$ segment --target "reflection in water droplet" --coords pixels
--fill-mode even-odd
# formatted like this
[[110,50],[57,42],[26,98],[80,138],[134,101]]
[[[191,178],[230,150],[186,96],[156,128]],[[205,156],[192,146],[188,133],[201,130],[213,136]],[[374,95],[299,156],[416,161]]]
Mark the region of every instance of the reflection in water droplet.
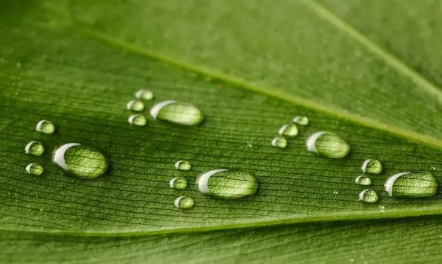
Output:
[[346,156],[350,152],[351,148],[349,144],[343,139],[337,135],[333,133],[327,132],[317,132],[308,138],[306,144],[309,151],[317,153],[319,155],[330,158],[342,158]]
[[181,196],[177,198],[176,198],[174,202],[175,207],[179,208],[180,209],[189,209],[193,207],[194,205],[194,199],[190,197],[186,196]]
[[293,122],[300,125],[307,125],[309,124],[309,120],[308,117],[304,116],[295,116],[297,117],[293,118],[292,122]]
[[370,178],[363,175],[359,176],[355,178],[355,183],[359,185],[371,185],[372,182]]
[[129,117],[128,122],[132,125],[141,126],[145,126],[147,123],[147,121],[145,117],[141,115],[133,115]]
[[55,126],[54,125],[51,121],[46,120],[42,120],[38,122],[36,126],[36,131],[46,134],[53,134],[55,130]]
[[359,193],[359,200],[368,203],[374,203],[378,201],[378,197],[377,193],[373,190],[369,189],[365,189]]
[[364,161],[361,168],[364,173],[374,174],[378,174],[382,172],[383,167],[381,162],[378,160],[368,159]]
[[40,164],[36,163],[31,163],[26,166],[26,170],[30,175],[39,176],[43,173],[44,169],[43,168]]
[[144,109],[144,103],[138,100],[132,100],[127,103],[127,109],[132,111],[139,112],[143,111]]
[[271,143],[272,145],[272,146],[280,148],[286,148],[288,144],[287,140],[284,137],[278,136],[274,138]]
[[186,125],[190,126],[199,124],[204,120],[204,116],[202,112],[197,108],[191,104],[182,102],[178,102],[173,100],[169,100],[157,104],[151,108],[150,112],[151,116],[155,119],[161,120],[176,124],[182,125]]
[[280,129],[278,133],[280,135],[290,137],[294,137],[298,135],[298,129],[296,125],[294,124],[284,124]]
[[43,144],[37,141],[32,141],[28,143],[25,148],[25,153],[30,155],[37,156],[41,156],[44,152],[44,148]]
[[177,162],[176,162],[174,166],[175,166],[175,169],[180,170],[187,171],[191,169],[192,167],[191,163],[189,161],[185,160],[181,160]]
[[187,184],[187,180],[183,177],[176,177],[176,178],[171,179],[169,183],[171,188],[178,190],[181,190],[186,188],[188,183]]
[[139,99],[146,100],[148,101],[153,99],[154,98],[154,94],[151,91],[142,89],[140,90],[135,93],[135,97]]
[[84,179],[93,179],[105,173],[108,167],[108,163],[106,157],[99,151],[93,148],[84,146],[78,143],[69,143],[61,146],[54,151],[52,159],[58,165],[73,176]]
[[410,172],[402,172],[394,175],[388,178],[384,185],[387,192],[391,197],[402,198],[416,198],[429,197],[434,196],[437,192],[438,186],[438,182],[431,173],[427,172],[412,173]]

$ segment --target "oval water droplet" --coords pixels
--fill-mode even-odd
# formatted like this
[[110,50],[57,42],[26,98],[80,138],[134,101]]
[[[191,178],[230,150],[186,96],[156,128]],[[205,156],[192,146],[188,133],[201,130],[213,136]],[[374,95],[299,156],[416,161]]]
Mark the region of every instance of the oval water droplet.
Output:
[[36,126],[36,131],[46,134],[53,134],[55,130],[55,126],[54,125],[51,121],[46,120],[42,120],[38,122]]
[[288,145],[288,140],[287,142],[286,138],[279,136],[278,136],[274,138],[271,143],[272,145],[272,146],[280,148],[286,148]]
[[319,155],[330,158],[342,158],[346,156],[350,152],[351,148],[349,144],[343,139],[339,136],[333,133],[327,132],[317,132],[309,137],[306,143],[307,147],[309,151],[317,153]]
[[175,169],[180,170],[187,171],[191,169],[192,167],[191,163],[189,161],[185,160],[181,160],[177,162],[176,162],[174,166],[175,166]]
[[365,189],[359,193],[359,200],[363,202],[370,203],[376,203],[378,200],[379,199],[377,193],[373,190],[369,189]]
[[370,178],[366,176],[362,175],[355,178],[355,183],[359,185],[371,185],[372,182]]
[[171,188],[178,190],[182,190],[186,188],[188,183],[187,184],[187,180],[183,177],[176,177],[176,178],[171,179],[169,183]]
[[135,97],[139,99],[145,100],[150,101],[148,100],[153,100],[154,96],[154,94],[149,90],[142,89],[140,90],[135,93]]
[[246,172],[236,171],[230,171],[226,169],[218,169],[216,170],[212,170],[204,173],[199,176],[197,182],[199,191],[205,195],[217,198],[224,199],[235,199],[255,194],[257,191],[259,183],[256,178],[252,175]]
[[175,207],[179,208],[180,209],[189,209],[193,207],[194,205],[194,199],[190,197],[186,196],[181,196],[177,198],[176,198],[174,202]]
[[309,120],[307,116],[297,116],[293,118],[292,122],[293,122],[300,125],[307,125],[309,124]]
[[32,141],[28,143],[25,148],[25,153],[30,155],[37,156],[41,156],[44,152],[44,148],[43,144],[37,141]]
[[28,173],[28,174],[36,176],[40,176],[44,171],[43,167],[40,164],[36,163],[31,163],[26,166],[26,170]]
[[382,163],[378,160],[368,159],[364,161],[361,167],[362,171],[365,173],[373,174],[377,174],[381,173],[383,168]]
[[418,198],[429,197],[433,196],[437,193],[438,185],[438,181],[434,178],[432,174],[428,172],[420,172],[416,173],[408,172],[402,172],[394,175],[388,178],[384,185],[386,191],[391,197],[404,198]]
[[176,124],[182,125],[186,125],[190,126],[199,124],[204,120],[204,116],[202,112],[197,108],[191,104],[183,102],[178,102],[173,100],[169,100],[157,104],[151,108],[150,112],[151,116],[155,119],[161,120]]
[[145,117],[141,115],[135,114],[137,115],[132,115],[128,118],[128,122],[132,125],[141,126],[145,126],[147,123],[147,121]]
[[143,111],[145,107],[143,102],[138,100],[132,100],[127,103],[127,109],[131,111],[139,112]]
[[280,129],[278,133],[280,135],[290,137],[294,137],[298,135],[298,129],[296,125],[294,124],[284,124]]
[[94,148],[84,146],[78,143],[69,143],[61,146],[54,151],[52,159],[58,165],[73,176],[84,179],[93,179],[105,173],[108,167],[108,163],[106,157],[99,151]]

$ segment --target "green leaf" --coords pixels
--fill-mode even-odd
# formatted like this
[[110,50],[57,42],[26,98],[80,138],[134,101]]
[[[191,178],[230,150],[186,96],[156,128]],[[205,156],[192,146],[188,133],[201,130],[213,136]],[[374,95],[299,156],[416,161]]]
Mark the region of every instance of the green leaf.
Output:
[[[395,1],[326,1],[298,0],[184,1],[127,1],[7,0],[0,5],[0,108],[0,175],[2,204],[0,241],[3,251],[0,255],[1,262],[139,262],[232,262],[332,262],[408,260],[421,254],[429,261],[436,261],[434,254],[438,217],[396,221],[389,218],[442,214],[440,195],[430,199],[392,199],[382,190],[386,175],[407,171],[431,171],[438,178],[441,166],[439,159],[442,146],[440,104],[442,93],[437,72],[439,40],[434,38],[440,18],[433,11],[420,27],[406,28],[418,18],[401,8],[393,17],[389,12]],[[195,127],[176,126],[149,119],[146,127],[131,127],[127,121],[130,113],[125,106],[140,88],[153,90],[156,101],[146,103],[147,108],[160,101],[173,99],[194,104],[207,116],[203,125]],[[69,177],[50,161],[53,147],[69,142],[78,142],[102,150],[111,162],[108,174],[92,181]],[[219,168],[236,169],[254,174],[260,183],[257,195],[233,201],[208,198],[198,192],[193,179],[203,172]],[[307,151],[305,145],[307,137],[317,131],[331,131],[346,139],[353,148],[345,159],[323,159]],[[357,198],[362,188],[353,183],[362,163],[367,158],[380,159],[385,167],[383,175],[372,176],[373,187],[380,195],[379,204],[362,204]],[[309,116],[310,126],[300,128],[300,135],[290,141],[287,149],[275,149],[269,144],[280,127],[297,115]],[[42,157],[25,156],[24,147],[31,140],[40,140],[47,148]],[[195,198],[195,208],[180,212],[173,205],[174,199],[182,194]],[[50,120],[57,126],[55,135],[38,134],[34,128],[40,119]],[[169,188],[168,181],[177,176],[187,177],[190,187],[180,191]],[[25,166],[32,161],[42,164],[45,171],[39,178],[25,174]],[[194,168],[188,172],[174,170],[174,162],[183,159],[191,161]],[[381,219],[369,222],[330,223],[337,220]],[[434,2],[426,1],[421,12],[432,9]],[[403,241],[420,243],[408,250]],[[403,235],[412,228],[420,228],[416,234]],[[420,6],[422,1],[413,0],[409,6]],[[283,228],[274,225],[304,223]],[[393,250],[385,256],[385,247]],[[382,22],[386,16],[392,21]]]

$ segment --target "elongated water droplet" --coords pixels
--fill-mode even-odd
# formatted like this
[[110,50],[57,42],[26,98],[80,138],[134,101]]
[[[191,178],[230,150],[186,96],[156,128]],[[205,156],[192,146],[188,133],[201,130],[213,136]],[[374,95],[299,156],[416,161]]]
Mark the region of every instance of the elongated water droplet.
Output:
[[142,89],[140,90],[135,93],[135,97],[139,99],[146,100],[148,101],[153,99],[154,98],[154,94],[149,90]]
[[189,209],[193,207],[194,205],[194,199],[190,197],[186,196],[181,196],[177,198],[176,198],[174,202],[175,207],[179,208],[180,209]]
[[434,196],[437,192],[438,186],[438,182],[431,173],[427,172],[411,173],[413,172],[402,172],[389,177],[385,183],[385,189],[391,197],[406,198],[416,198],[429,197]]
[[178,190],[181,190],[186,188],[188,183],[187,184],[187,180],[183,177],[176,177],[176,178],[171,179],[169,183],[171,188]]
[[25,153],[30,155],[37,156],[41,156],[44,152],[44,148],[43,144],[37,141],[32,141],[28,143],[25,148]]
[[197,181],[198,187],[201,193],[208,196],[224,199],[235,199],[255,194],[258,188],[259,183],[256,178],[252,175],[246,172],[236,171],[230,171],[226,169],[218,169],[206,172],[199,176]]
[[371,185],[372,182],[370,178],[363,175],[356,177],[355,179],[355,183],[359,185]]
[[93,179],[105,173],[108,167],[108,163],[106,157],[99,151],[93,148],[84,146],[78,143],[69,143],[61,146],[54,151],[52,159],[58,165],[73,176],[84,179]]
[[30,175],[39,176],[43,173],[44,169],[43,168],[40,164],[36,163],[31,163],[26,166],[26,170]]
[[339,136],[333,133],[327,132],[317,132],[308,138],[306,144],[309,151],[317,153],[319,155],[330,158],[342,158],[346,156],[350,152],[351,148],[349,144],[343,139]]
[[55,126],[54,125],[51,121],[46,120],[42,120],[38,122],[36,126],[36,131],[46,134],[53,134],[55,130]]
[[127,103],[127,109],[131,111],[140,112],[144,110],[144,103],[138,100],[132,100]]
[[359,193],[359,200],[363,202],[370,203],[376,203],[378,200],[379,199],[377,193],[373,190],[369,189],[365,189]]
[[297,116],[293,118],[292,122],[293,122],[300,125],[307,125],[309,124],[309,120],[308,117],[304,116]]
[[364,173],[374,174],[378,174],[382,172],[383,167],[381,162],[378,160],[368,159],[364,161],[361,168]]
[[286,138],[279,136],[278,136],[274,138],[271,143],[272,145],[272,146],[280,148],[286,148],[288,144],[287,140],[286,139]]
[[141,126],[145,126],[147,123],[147,121],[145,117],[141,115],[135,114],[137,115],[131,115],[128,120],[128,122],[132,125]]
[[155,119],[161,120],[176,124],[182,125],[186,125],[190,126],[199,124],[204,120],[204,116],[202,112],[197,108],[191,104],[182,102],[178,102],[173,100],[169,100],[157,104],[151,108],[150,112],[151,116]]
[[296,125],[294,124],[284,124],[280,129],[278,133],[280,135],[290,137],[294,137],[298,135],[298,129]]
[[191,163],[189,161],[183,160],[181,160],[175,163],[175,169],[180,170],[187,171],[191,169],[192,167]]

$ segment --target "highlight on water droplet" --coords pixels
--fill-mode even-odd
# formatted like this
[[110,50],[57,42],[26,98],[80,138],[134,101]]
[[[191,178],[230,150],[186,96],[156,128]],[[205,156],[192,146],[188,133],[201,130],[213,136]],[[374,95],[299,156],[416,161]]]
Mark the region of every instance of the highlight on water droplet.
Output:
[[372,183],[371,179],[369,177],[362,175],[355,178],[355,183],[359,185],[371,185]]
[[128,118],[128,122],[132,125],[140,126],[144,126],[148,123],[147,122],[146,118],[142,115],[141,115],[135,114],[137,115],[132,115]]
[[135,93],[135,97],[139,99],[145,100],[150,101],[148,100],[153,100],[154,96],[153,92],[152,92],[149,90],[142,89],[140,90]]
[[44,171],[43,167],[40,164],[36,163],[31,163],[26,166],[26,170],[28,174],[36,176],[40,176]]
[[174,202],[175,207],[181,209],[189,209],[193,207],[194,205],[194,199],[190,197],[186,196],[181,196],[177,198],[176,198]]
[[51,121],[46,120],[42,120],[38,122],[36,126],[36,131],[46,134],[53,134],[55,130],[55,126],[54,125]]
[[159,103],[153,106],[150,111],[151,116],[156,119],[176,124],[183,125],[191,126],[200,124],[204,120],[204,116],[202,112],[196,107],[189,103],[182,102],[178,102],[174,100],[167,100]]
[[438,185],[438,181],[434,178],[432,174],[428,172],[420,172],[416,173],[408,172],[403,172],[394,175],[388,178],[384,184],[386,192],[392,197],[401,198],[418,198],[429,197],[433,196],[437,193]]
[[187,184],[187,180],[183,177],[177,177],[170,180],[169,184],[171,188],[178,190],[181,190],[186,188],[188,183]]
[[309,151],[317,153],[319,155],[329,158],[342,158],[346,156],[350,152],[351,148],[349,144],[343,139],[339,136],[333,133],[327,132],[317,132],[308,138],[306,145]]
[[382,172],[383,168],[382,163],[378,160],[368,159],[364,161],[361,167],[362,171],[362,172],[370,174],[378,174]]
[[288,142],[286,138],[279,136],[278,136],[274,138],[271,143],[272,145],[273,146],[279,148],[286,148],[288,146]]
[[307,125],[309,124],[309,120],[307,116],[297,116],[293,118],[292,122],[300,125]]
[[174,166],[175,166],[175,169],[180,170],[187,171],[191,169],[192,167],[191,163],[189,161],[185,160],[181,160],[177,162],[176,162]]
[[238,171],[232,171],[225,169],[217,169],[206,172],[202,174],[198,177],[197,182],[198,188],[201,193],[208,196],[223,199],[235,199],[255,194],[257,191],[259,184],[256,178],[251,174],[246,172]]
[[43,144],[37,141],[32,141],[28,143],[25,148],[25,153],[30,155],[37,156],[41,156],[44,152],[44,148]]
[[366,203],[376,203],[378,200],[379,199],[377,193],[373,190],[369,189],[365,189],[359,193],[359,200]]
[[294,137],[298,135],[298,129],[296,125],[294,124],[286,124],[282,126],[278,132],[279,135],[290,137]]
[[131,111],[139,112],[143,111],[145,107],[143,102],[138,100],[132,100],[127,103],[127,109]]
[[84,179],[93,179],[98,177],[104,174],[108,167],[108,162],[106,158],[99,150],[90,147],[84,146],[78,143],[69,143],[63,145],[59,147],[54,151],[52,159],[56,164],[62,168],[67,172],[73,176]]

